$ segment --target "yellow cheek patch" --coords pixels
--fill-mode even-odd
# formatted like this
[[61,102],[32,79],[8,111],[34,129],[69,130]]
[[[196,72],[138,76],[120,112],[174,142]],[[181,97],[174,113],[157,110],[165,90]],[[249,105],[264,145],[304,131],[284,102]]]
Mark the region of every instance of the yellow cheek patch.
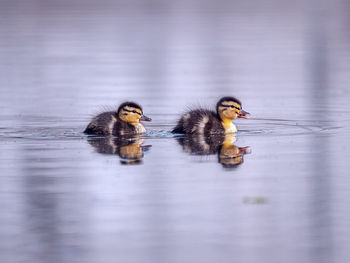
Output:
[[119,115],[120,119],[126,122],[131,123],[138,123],[140,118],[142,114],[141,114],[139,109],[131,107],[127,107],[123,108]]

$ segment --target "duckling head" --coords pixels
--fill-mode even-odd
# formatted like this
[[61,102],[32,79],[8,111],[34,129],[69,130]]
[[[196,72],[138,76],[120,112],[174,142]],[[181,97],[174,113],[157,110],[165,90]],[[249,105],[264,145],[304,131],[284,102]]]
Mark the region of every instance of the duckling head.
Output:
[[136,124],[140,122],[138,121],[151,121],[152,119],[144,115],[143,116],[143,111],[141,106],[136,103],[132,102],[123,102],[119,107],[117,111],[118,117],[123,121],[132,124]]
[[237,118],[247,118],[250,114],[242,109],[242,103],[237,99],[233,97],[223,97],[218,101],[216,109],[217,109],[217,113],[222,122],[223,125],[225,129],[226,133],[237,132],[237,128],[236,127],[231,121]]
[[250,114],[242,109],[242,103],[237,99],[233,97],[222,97],[217,104],[217,112],[220,117],[223,121],[228,120],[232,121],[233,120],[237,118],[248,118]]

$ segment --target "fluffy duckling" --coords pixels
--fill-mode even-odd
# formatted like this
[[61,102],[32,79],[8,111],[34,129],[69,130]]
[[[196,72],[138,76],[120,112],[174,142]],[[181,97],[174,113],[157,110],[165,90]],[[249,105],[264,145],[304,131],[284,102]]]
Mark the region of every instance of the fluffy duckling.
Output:
[[237,118],[247,118],[250,114],[242,109],[242,103],[237,99],[233,97],[222,97],[218,102],[216,106],[216,113],[213,111],[202,109],[191,110],[182,116],[178,122],[177,126],[173,129],[172,133],[191,134],[202,134],[206,135],[211,134],[217,134],[234,133],[238,131],[235,125],[232,121]]
[[117,111],[104,112],[94,117],[85,129],[84,133],[93,135],[108,136],[108,135],[119,136],[136,134],[140,134],[146,131],[145,127],[139,121],[151,121],[151,118],[143,115],[143,111],[141,106],[136,103],[132,102],[123,102],[119,107]]

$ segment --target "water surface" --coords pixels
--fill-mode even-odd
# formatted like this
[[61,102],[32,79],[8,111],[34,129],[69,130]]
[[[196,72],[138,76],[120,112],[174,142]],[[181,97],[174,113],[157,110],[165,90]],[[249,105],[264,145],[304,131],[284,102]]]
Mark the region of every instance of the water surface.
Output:
[[[350,55],[349,4],[345,1],[264,1],[252,4],[244,1],[107,1],[30,1],[0,1],[0,146],[0,262],[9,262],[306,262],[348,262],[350,258],[350,211],[349,146],[350,124]],[[239,132],[231,149],[218,145],[200,150],[170,132],[180,114],[190,107],[202,106],[212,108],[220,97],[225,95],[238,96],[246,110],[252,113],[251,120],[237,120]],[[135,141],[123,142],[85,136],[82,132],[93,115],[106,108],[116,108],[120,102],[131,99],[139,102],[154,121],[146,124],[148,133]],[[250,149],[236,165],[224,165],[221,156],[233,154],[243,146]]]

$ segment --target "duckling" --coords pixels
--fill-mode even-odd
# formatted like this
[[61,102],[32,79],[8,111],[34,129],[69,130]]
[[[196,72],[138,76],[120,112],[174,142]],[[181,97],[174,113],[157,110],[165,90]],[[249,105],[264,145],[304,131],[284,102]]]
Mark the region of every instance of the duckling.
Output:
[[143,116],[143,111],[141,106],[134,102],[125,102],[121,104],[116,112],[112,111],[102,113],[94,117],[85,129],[84,133],[93,135],[108,136],[108,135],[119,136],[136,134],[140,134],[146,131],[145,127],[139,121],[151,121],[152,119],[144,115]]
[[177,126],[172,130],[173,133],[188,134],[202,134],[206,135],[213,134],[217,134],[234,133],[238,131],[235,125],[232,121],[237,118],[247,118],[250,114],[242,109],[242,103],[237,99],[233,97],[222,97],[218,102],[216,106],[216,113],[213,111],[202,109],[198,109],[192,110],[183,115],[178,122]]

